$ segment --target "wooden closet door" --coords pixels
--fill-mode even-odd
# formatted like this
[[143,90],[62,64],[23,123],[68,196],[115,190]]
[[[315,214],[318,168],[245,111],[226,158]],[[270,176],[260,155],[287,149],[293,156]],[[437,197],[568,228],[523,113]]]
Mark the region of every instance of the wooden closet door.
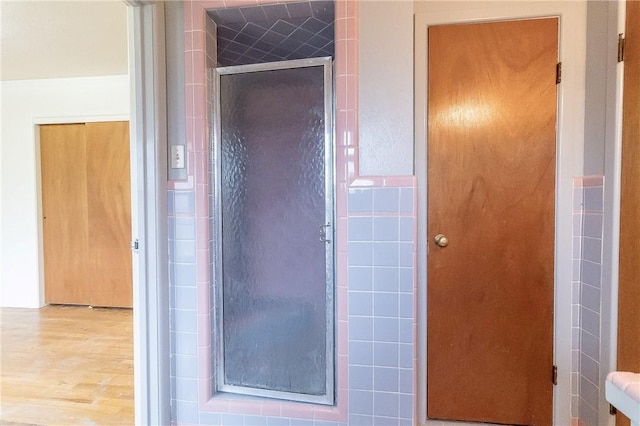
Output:
[[94,306],[132,307],[132,263],[130,246],[131,234],[129,131],[128,122],[86,123],[87,156],[89,255],[87,259],[87,266],[91,280],[90,291],[90,304]]
[[87,191],[85,136],[84,124],[65,124],[61,125],[40,125],[41,181],[43,216],[43,231],[45,298],[45,303],[88,304],[90,291],[88,286],[86,257],[88,252]]

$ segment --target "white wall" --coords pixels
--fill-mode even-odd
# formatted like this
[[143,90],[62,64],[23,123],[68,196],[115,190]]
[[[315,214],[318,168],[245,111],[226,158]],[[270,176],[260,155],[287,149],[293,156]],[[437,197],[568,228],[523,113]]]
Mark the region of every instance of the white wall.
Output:
[[37,137],[37,124],[94,121],[107,121],[117,119],[128,120],[130,108],[129,83],[128,76],[116,76],[38,80],[2,81],[1,86],[0,193],[0,205],[2,209],[0,220],[0,307],[38,307],[44,304],[40,255],[41,247],[41,216],[38,211],[40,203],[39,151]]
[[360,174],[364,176],[379,175],[413,175],[414,158],[413,111],[413,18],[414,8],[413,1],[363,1],[359,3],[359,124]]

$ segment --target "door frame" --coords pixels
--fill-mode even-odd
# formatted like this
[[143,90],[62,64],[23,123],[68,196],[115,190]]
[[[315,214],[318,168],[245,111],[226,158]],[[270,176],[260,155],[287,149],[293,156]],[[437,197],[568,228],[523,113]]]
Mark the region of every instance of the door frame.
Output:
[[415,168],[420,194],[418,198],[418,234],[417,335],[416,417],[421,422],[426,421],[426,292],[427,288],[426,275],[427,268],[426,203],[427,173],[426,109],[427,101],[427,26],[434,25],[485,22],[546,17],[559,17],[559,59],[563,64],[563,81],[558,87],[558,110],[557,123],[555,232],[554,313],[554,364],[558,366],[558,384],[553,396],[553,414],[554,424],[568,424],[570,419],[572,318],[571,309],[573,176],[582,176],[583,141],[584,133],[586,38],[586,2],[519,2],[499,3],[417,2],[415,8]]
[[133,294],[134,404],[135,424],[156,425],[170,424],[170,354],[169,331],[168,238],[167,188],[167,124],[165,34],[165,21],[164,4],[143,0],[124,0],[127,5],[129,71],[131,90],[130,124],[132,199],[132,241],[138,241],[138,248],[133,250]]

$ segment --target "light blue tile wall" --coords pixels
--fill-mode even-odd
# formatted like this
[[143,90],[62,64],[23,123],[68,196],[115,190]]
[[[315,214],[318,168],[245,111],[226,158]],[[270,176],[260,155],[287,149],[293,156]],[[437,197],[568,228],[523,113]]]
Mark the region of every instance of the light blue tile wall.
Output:
[[349,421],[345,424],[332,422],[200,411],[198,407],[197,308],[195,255],[195,194],[191,191],[169,191],[169,207],[171,323],[171,410],[173,423],[236,426],[271,425],[309,426],[384,425],[413,425],[414,333],[414,201],[412,188],[367,188],[351,190],[349,194],[348,242],[349,380]]
[[601,330],[600,326],[602,274],[603,190],[602,183],[583,187],[579,180],[574,189],[574,260],[572,286],[572,323],[573,321],[571,408],[572,417],[579,419],[582,424],[589,426],[597,426],[600,386],[599,380],[600,374]]
[[196,288],[195,191],[183,191],[173,190],[168,192],[169,277],[170,293],[170,343],[171,351],[170,360],[171,378],[170,383],[172,420],[184,423],[198,423],[199,417],[197,402],[198,379],[197,344],[197,305]]
[[414,391],[413,387],[414,329],[414,233],[413,188],[351,188],[349,192],[348,244],[349,350],[349,425],[393,425],[413,423]]

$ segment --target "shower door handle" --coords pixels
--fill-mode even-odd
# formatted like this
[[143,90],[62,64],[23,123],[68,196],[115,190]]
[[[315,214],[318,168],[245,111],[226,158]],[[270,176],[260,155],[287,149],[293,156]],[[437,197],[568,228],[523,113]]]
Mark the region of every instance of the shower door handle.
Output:
[[319,236],[319,240],[322,242],[330,243],[332,241],[329,239],[327,239],[327,230],[331,227],[330,223],[328,223],[324,225],[320,225],[319,230],[320,228]]

